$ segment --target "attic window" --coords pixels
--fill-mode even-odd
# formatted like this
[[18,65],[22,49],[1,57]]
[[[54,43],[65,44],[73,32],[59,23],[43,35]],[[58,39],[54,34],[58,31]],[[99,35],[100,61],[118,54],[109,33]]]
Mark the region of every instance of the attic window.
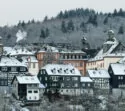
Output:
[[34,80],[34,78],[31,78],[31,80]]
[[73,73],[74,75],[75,71],[73,68],[71,71],[70,69],[71,73]]
[[53,69],[51,69],[52,74],[53,73]]
[[62,73],[62,69],[59,69],[58,72],[61,73]]
[[99,73],[100,74],[101,74],[100,70]]

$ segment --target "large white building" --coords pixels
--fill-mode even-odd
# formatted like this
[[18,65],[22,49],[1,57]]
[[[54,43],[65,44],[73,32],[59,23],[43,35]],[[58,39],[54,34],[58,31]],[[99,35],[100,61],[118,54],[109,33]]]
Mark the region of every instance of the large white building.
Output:
[[86,65],[86,69],[88,70],[89,69],[108,69],[108,68],[110,64],[111,63],[115,63],[119,61],[119,60],[125,56],[125,47],[122,43],[117,40],[116,39],[114,36],[114,32],[111,30],[109,30],[108,34],[108,38],[106,42],[104,42],[103,47],[97,54],[95,57],[89,60],[88,61]]

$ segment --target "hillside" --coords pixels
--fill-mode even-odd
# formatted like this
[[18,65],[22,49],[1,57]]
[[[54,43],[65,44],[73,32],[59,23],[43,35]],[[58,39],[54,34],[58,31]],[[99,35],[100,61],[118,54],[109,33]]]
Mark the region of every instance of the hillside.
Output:
[[52,19],[47,19],[49,18],[45,17],[44,21],[35,21],[33,20],[26,23],[23,21],[19,22],[17,25],[9,27],[9,26],[0,27],[0,36],[4,37],[3,38],[3,41],[5,46],[13,46],[16,42],[16,33],[20,30],[27,32],[26,42],[29,43],[40,43],[38,42],[45,43],[71,43],[73,47],[74,46],[79,47],[81,46],[81,40],[83,36],[84,35],[92,48],[96,48],[101,46],[104,41],[106,40],[107,36],[107,32],[110,28],[113,30],[114,30],[116,38],[121,41],[125,44],[125,18],[125,13],[121,8],[119,11],[115,10],[114,11],[113,13],[98,13],[93,10],[89,9],[74,9],[76,10],[71,10],[62,12],[62,11],[55,17],[50,18]]

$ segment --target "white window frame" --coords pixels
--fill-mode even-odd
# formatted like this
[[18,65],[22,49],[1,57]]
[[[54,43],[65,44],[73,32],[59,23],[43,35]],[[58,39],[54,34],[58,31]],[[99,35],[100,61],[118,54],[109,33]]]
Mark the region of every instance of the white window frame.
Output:
[[2,67],[2,71],[7,71],[7,67]]
[[14,72],[16,72],[17,67],[16,69],[16,67],[11,67],[11,71]]

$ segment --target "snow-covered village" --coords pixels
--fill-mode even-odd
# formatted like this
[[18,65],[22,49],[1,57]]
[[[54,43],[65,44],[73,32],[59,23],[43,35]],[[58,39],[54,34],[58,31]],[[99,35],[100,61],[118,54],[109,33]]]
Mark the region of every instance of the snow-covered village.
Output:
[[16,35],[17,39],[14,47],[6,47],[2,42],[2,37],[0,37],[0,90],[0,94],[1,106],[0,104],[1,111],[35,111],[107,111],[114,110],[112,111],[125,110],[125,100],[125,46],[120,42],[116,38],[113,30],[109,30],[106,36],[108,36],[106,41],[102,45],[102,49],[98,50],[96,55],[93,57],[88,57],[92,55],[88,52],[89,48],[87,44],[87,40],[84,36],[81,40],[82,45],[82,49],[76,50],[77,49],[71,50],[71,47],[62,47],[61,44],[55,47],[49,44],[44,43],[35,45],[26,43],[26,39],[27,33],[23,31],[19,30]]
[[124,8],[125,1],[112,0],[108,1],[108,0],[103,1],[97,0],[92,1],[88,0],[62,0],[64,1],[55,0],[51,1],[47,0],[18,0],[8,1],[4,0],[0,0],[0,66],[0,111],[125,111],[125,6]]

